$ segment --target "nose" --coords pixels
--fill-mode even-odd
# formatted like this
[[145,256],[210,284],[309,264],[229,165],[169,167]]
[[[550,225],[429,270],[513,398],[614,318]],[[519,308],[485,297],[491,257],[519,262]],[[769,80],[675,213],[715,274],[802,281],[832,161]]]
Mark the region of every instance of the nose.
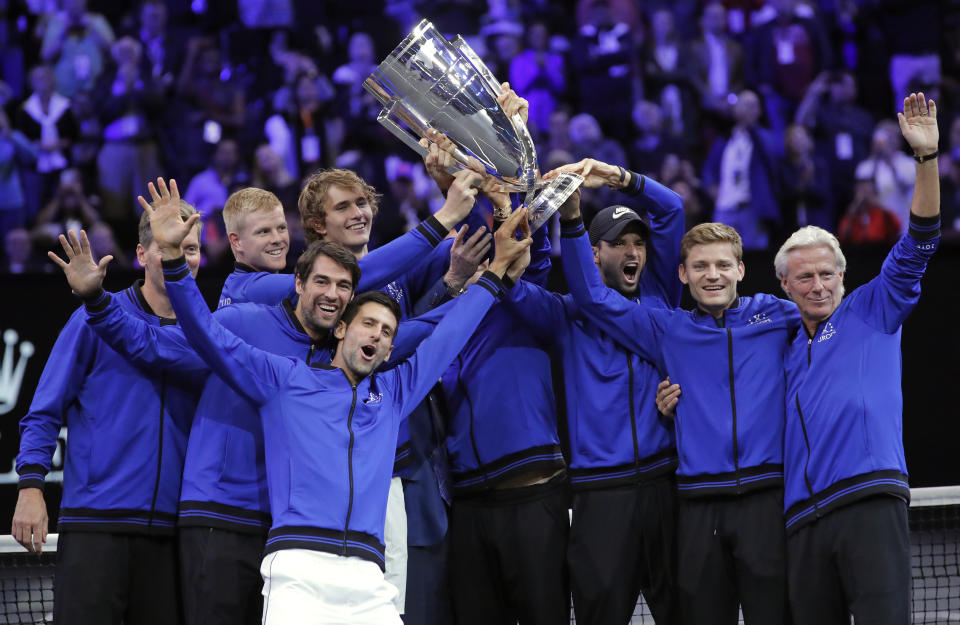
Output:
[[707,279],[711,280],[715,280],[719,278],[719,273],[715,265],[710,265],[707,270],[706,275]]
[[811,291],[818,292],[823,289],[823,282],[819,276],[815,275],[812,282]]
[[351,205],[351,218],[358,218],[362,217],[362,213],[361,209],[357,203],[353,202]]

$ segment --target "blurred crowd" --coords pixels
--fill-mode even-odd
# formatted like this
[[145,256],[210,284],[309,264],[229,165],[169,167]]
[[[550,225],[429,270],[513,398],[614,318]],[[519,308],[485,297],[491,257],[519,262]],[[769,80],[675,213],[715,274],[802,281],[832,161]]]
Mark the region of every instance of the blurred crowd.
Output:
[[[204,215],[204,263],[217,267],[231,264],[220,212],[229,193],[249,185],[274,191],[287,211],[295,257],[304,240],[296,205],[301,179],[320,167],[350,167],[384,193],[372,243],[382,243],[413,227],[442,201],[415,154],[376,123],[381,106],[361,88],[364,79],[420,18],[429,18],[447,35],[462,34],[498,77],[530,101],[530,127],[543,171],[586,157],[622,164],[669,185],[684,198],[688,226],[718,220],[739,228],[747,250],[776,247],[796,227],[812,223],[833,230],[848,245],[888,244],[906,228],[915,165],[897,129],[895,114],[905,93],[920,91],[942,103],[940,163],[945,244],[960,241],[960,5],[960,0],[576,0],[355,0],[349,3],[300,0],[150,0],[135,4],[96,0],[0,0],[0,238],[4,272],[49,271],[44,254],[67,229],[86,228],[96,255],[113,254],[120,265],[135,263],[137,196],[158,174],[178,179],[185,198]],[[586,215],[616,201],[601,190],[583,198]]]

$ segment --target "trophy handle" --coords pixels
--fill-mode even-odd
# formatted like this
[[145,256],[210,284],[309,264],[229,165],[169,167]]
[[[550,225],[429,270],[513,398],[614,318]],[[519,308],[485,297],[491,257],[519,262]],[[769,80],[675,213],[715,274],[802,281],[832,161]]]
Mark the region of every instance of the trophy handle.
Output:
[[528,220],[530,224],[531,231],[535,231],[547,222],[547,221],[583,182],[584,178],[578,174],[570,173],[562,173],[541,191],[528,207]]

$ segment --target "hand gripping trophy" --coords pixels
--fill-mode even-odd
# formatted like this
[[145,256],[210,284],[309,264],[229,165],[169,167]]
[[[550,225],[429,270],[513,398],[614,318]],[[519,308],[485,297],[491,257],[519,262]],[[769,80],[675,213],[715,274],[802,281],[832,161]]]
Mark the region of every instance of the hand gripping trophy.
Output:
[[419,142],[420,137],[437,142],[439,135],[456,161],[450,174],[460,169],[473,169],[496,177],[507,190],[525,193],[532,230],[541,227],[583,181],[582,176],[565,172],[549,182],[541,179],[534,144],[525,125],[518,114],[509,117],[496,101],[502,89],[488,68],[460,36],[448,41],[428,20],[422,20],[364,82],[364,88],[385,105],[377,120],[403,142],[423,156],[427,152]]

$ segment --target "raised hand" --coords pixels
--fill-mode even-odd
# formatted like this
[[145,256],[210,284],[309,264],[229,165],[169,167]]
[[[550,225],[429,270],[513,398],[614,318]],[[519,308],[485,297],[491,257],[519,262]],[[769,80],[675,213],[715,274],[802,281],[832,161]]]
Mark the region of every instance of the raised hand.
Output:
[[620,167],[589,158],[585,158],[579,162],[562,166],[544,174],[543,179],[548,180],[553,179],[561,173],[569,172],[581,175],[584,179],[581,188],[597,188],[605,186],[615,189],[621,189],[626,182],[626,176],[624,170]]
[[458,231],[451,249],[449,268],[444,277],[444,282],[453,290],[458,291],[466,285],[468,281],[475,273],[492,246],[492,235],[483,227],[478,228],[470,237],[466,237],[468,226],[464,225]]
[[443,206],[434,216],[448,229],[465,219],[469,214],[475,202],[478,191],[477,187],[482,181],[482,174],[469,170],[463,170],[454,175],[454,180],[447,193],[447,197]]
[[497,102],[509,118],[518,113],[523,123],[526,124],[529,116],[529,102],[525,99],[517,95],[515,91],[511,89],[508,81],[501,84],[502,93],[497,97]]
[[[522,264],[522,258],[532,243],[526,207],[522,207],[513,212],[497,231],[494,236],[495,244],[495,257],[489,269],[503,278],[507,271],[518,259]],[[516,237],[520,233],[520,238]]]
[[937,111],[936,104],[933,100],[927,100],[922,92],[920,93],[912,93],[903,100],[903,112],[898,114],[899,125],[904,138],[917,156],[925,156],[937,151],[939,142],[939,133],[936,118]]
[[177,258],[182,255],[181,245],[183,241],[200,218],[200,214],[193,214],[185,222],[180,213],[180,197],[176,181],[171,178],[169,188],[162,177],[158,177],[156,188],[152,182],[148,183],[148,190],[153,201],[153,205],[147,202],[142,195],[137,197],[138,201],[143,209],[150,215],[151,230],[160,250],[162,258],[166,260]]
[[68,262],[61,259],[56,253],[49,251],[47,256],[62,269],[73,292],[82,298],[92,297],[100,291],[109,262],[113,260],[113,255],[104,256],[99,262],[94,261],[88,238],[85,232],[81,229],[79,239],[74,231],[68,231],[67,236],[60,234],[59,239]]
[[[427,172],[437,185],[440,190],[445,193],[452,184],[454,180],[454,176],[447,171],[449,167],[453,166],[455,161],[451,152],[442,149],[438,143],[432,142],[425,138],[421,138],[419,144],[429,151],[424,157],[424,165]],[[433,131],[430,136],[439,135],[448,142],[450,140],[446,137]]]

